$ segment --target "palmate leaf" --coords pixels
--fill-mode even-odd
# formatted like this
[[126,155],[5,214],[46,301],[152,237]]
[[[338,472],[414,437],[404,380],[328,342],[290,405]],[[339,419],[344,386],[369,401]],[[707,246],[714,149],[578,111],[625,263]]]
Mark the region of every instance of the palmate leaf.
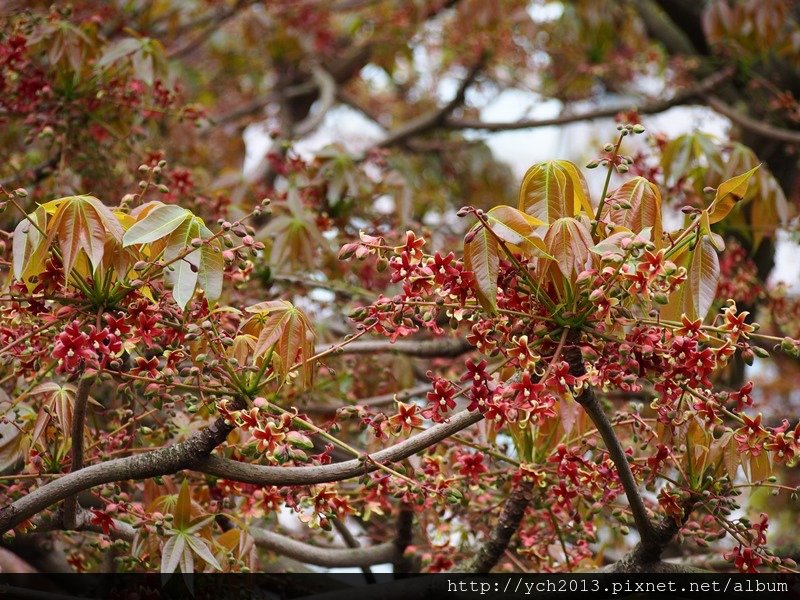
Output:
[[474,275],[474,290],[477,298],[485,310],[491,313],[496,311],[497,284],[499,273],[499,245],[494,234],[480,223],[468,235],[469,241],[464,244],[464,264],[466,269],[472,271]]
[[300,365],[298,369],[304,386],[310,385],[313,373],[311,366],[304,363],[314,354],[314,334],[313,327],[305,314],[289,302],[281,300],[264,302],[245,308],[246,312],[252,314],[241,327],[241,334],[254,336],[256,340],[253,354],[255,359],[267,354],[273,349],[273,366],[278,374],[285,378],[296,365]]
[[48,221],[46,231],[48,235],[46,244],[49,248],[56,240],[60,250],[65,276],[68,277],[82,252],[86,255],[93,271],[100,265],[104,257],[106,244],[109,238],[117,242],[121,242],[124,234],[123,228],[114,213],[97,198],[87,195],[66,197],[46,203],[41,207],[48,213],[52,213],[52,218]]
[[519,191],[518,209],[548,224],[552,223],[559,218],[576,216],[582,209],[590,217],[593,212],[585,179],[575,165],[568,161],[560,160],[538,163],[529,168],[524,177]]
[[167,280],[172,286],[172,294],[175,301],[181,309],[184,309],[193,296],[198,281],[201,256],[201,252],[198,248],[179,258],[191,245],[192,240],[200,237],[200,228],[194,217],[190,217],[182,222],[167,238],[164,254],[165,261],[172,264],[167,268]]

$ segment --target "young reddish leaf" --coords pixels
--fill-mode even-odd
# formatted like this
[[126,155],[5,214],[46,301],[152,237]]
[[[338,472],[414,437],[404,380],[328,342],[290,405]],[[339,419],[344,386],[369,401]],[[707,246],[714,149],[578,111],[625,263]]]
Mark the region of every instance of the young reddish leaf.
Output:
[[312,325],[304,313],[287,301],[278,300],[259,303],[246,309],[252,316],[246,320],[241,329],[241,333],[253,336],[257,339],[253,353],[255,360],[269,352],[274,346],[273,357],[273,366],[280,375],[285,377],[294,366],[301,362],[300,372],[305,385],[310,385],[313,369],[304,363],[314,354],[314,334]]
[[559,218],[576,216],[582,208],[587,214],[592,215],[592,208],[589,199],[585,180],[575,165],[567,161],[549,161],[534,165],[527,170],[520,188],[518,206],[520,210],[546,223],[552,223]]
[[719,185],[714,200],[709,208],[709,220],[711,224],[718,222],[725,218],[737,202],[741,200],[747,192],[750,180],[758,169],[759,165],[740,175],[731,178]]
[[704,235],[693,251],[687,274],[687,281],[684,283],[682,309],[689,319],[705,318],[714,300],[720,275],[719,261],[717,253],[710,238]]
[[104,255],[106,242],[109,237],[118,242],[122,241],[124,230],[113,212],[95,197],[86,195],[65,197],[49,204],[57,207],[47,229],[48,237],[47,246],[51,245],[53,241],[58,240],[65,276],[69,275],[78,259],[79,253],[83,250],[93,270],[100,265]]
[[499,249],[497,240],[494,235],[483,226],[479,224],[471,232],[471,238],[464,246],[464,264],[466,268],[474,273],[474,283],[476,296],[484,309],[492,313],[496,311],[496,304],[497,284],[499,273]]
[[562,275],[571,281],[580,273],[585,270],[590,263],[590,250],[594,245],[589,231],[583,222],[566,216],[552,223],[546,234],[545,239],[548,253],[552,256]]
[[608,215],[612,222],[619,226],[623,226],[635,233],[639,233],[648,228],[652,228],[652,241],[659,248],[662,241],[662,215],[661,208],[662,200],[658,186],[642,177],[636,177],[627,181],[623,185],[613,192],[605,206],[609,206],[623,202],[629,204],[631,208],[622,208],[614,210],[610,210]]

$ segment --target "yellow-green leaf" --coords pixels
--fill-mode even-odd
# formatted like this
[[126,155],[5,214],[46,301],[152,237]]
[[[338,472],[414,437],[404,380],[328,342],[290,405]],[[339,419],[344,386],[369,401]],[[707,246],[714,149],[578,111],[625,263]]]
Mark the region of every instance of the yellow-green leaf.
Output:
[[524,177],[520,189],[518,203],[518,209],[548,224],[560,218],[576,216],[582,209],[589,215],[593,214],[585,180],[576,166],[568,161],[549,161],[536,164],[529,168]]
[[737,202],[741,200],[747,192],[750,180],[758,169],[759,165],[740,175],[734,177],[720,184],[717,190],[714,200],[709,208],[709,220],[711,224],[718,222],[725,218]]

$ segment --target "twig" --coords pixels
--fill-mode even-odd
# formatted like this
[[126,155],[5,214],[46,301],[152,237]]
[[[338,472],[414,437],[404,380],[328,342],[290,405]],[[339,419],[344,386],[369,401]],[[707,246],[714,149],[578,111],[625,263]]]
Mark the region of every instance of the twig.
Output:
[[[340,518],[334,516],[330,520],[334,527],[342,538],[346,545],[350,548],[361,548],[360,544]],[[375,583],[376,581],[375,577],[368,565],[362,565],[361,569],[366,581],[369,583]]]
[[[642,543],[651,548],[651,544],[654,540],[655,532],[647,514],[647,511],[628,462],[627,457],[611,424],[596,396],[593,389],[588,383],[584,382],[584,386],[575,400],[582,406],[591,419],[601,436],[618,472],[619,478],[629,502],[636,526],[639,532]],[[574,346],[565,351],[565,359],[570,367],[570,374],[576,377],[584,376],[586,372],[580,347]]]
[[[459,338],[442,338],[430,340],[419,341],[411,340],[400,340],[392,343],[388,340],[365,340],[354,342],[342,347],[339,351],[334,352],[334,354],[372,354],[380,352],[388,352],[418,357],[456,357],[474,349],[467,341]],[[337,345],[329,346],[321,345],[315,348],[315,353],[320,353]]]

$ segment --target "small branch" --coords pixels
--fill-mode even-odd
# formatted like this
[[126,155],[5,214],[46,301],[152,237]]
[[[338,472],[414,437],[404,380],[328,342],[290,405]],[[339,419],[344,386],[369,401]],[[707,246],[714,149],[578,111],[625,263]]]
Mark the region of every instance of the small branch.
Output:
[[343,403],[335,405],[314,404],[308,406],[304,406],[302,410],[307,413],[331,413],[343,408],[359,406],[370,407],[377,407],[391,404],[396,401],[403,402],[409,399],[423,394],[431,389],[430,383],[426,383],[395,392],[358,399],[351,403]]
[[725,69],[712,75],[695,85],[675,94],[672,98],[665,100],[656,100],[638,105],[630,105],[599,109],[579,114],[561,116],[548,119],[526,119],[510,122],[486,122],[478,120],[461,120],[447,119],[443,125],[450,129],[472,129],[492,132],[516,130],[562,125],[600,118],[612,118],[618,114],[632,109],[641,114],[654,114],[663,112],[675,106],[687,103],[701,98],[733,75],[733,69]]
[[474,559],[464,570],[473,573],[489,573],[501,558],[518,528],[526,509],[530,502],[534,483],[528,478],[522,478],[513,488],[503,508],[502,512],[485,543],[480,548]]
[[758,135],[779,141],[795,144],[800,144],[800,132],[774,126],[746,115],[740,112],[717,97],[709,94],[705,99],[706,103],[714,110],[720,114],[728,118],[734,123],[742,128]]
[[236,15],[244,8],[248,7],[256,2],[256,0],[238,0],[234,5],[214,15],[201,31],[194,37],[188,40],[181,45],[167,52],[167,58],[172,59],[182,58],[192,53],[201,46],[227,21]]
[[260,528],[250,528],[249,532],[257,545],[281,555],[309,564],[331,568],[342,567],[366,567],[372,565],[393,562],[397,551],[395,544],[391,542],[368,547],[352,548],[323,548],[295,540],[291,538]]
[[30,168],[22,169],[17,173],[4,178],[0,182],[0,187],[8,188],[14,186],[19,182],[23,180],[29,175],[35,184],[40,182],[53,172],[53,170],[59,162],[61,153],[59,152],[53,156],[46,160]]
[[[83,457],[84,433],[86,412],[89,396],[95,377],[85,375],[81,379],[75,396],[71,428],[71,472],[75,472],[83,468]],[[74,529],[77,525],[77,515],[80,509],[76,494],[64,500],[63,515],[64,526],[68,529]]]
[[413,137],[442,125],[453,111],[463,104],[466,92],[484,66],[488,55],[484,52],[480,58],[471,68],[461,83],[453,99],[443,106],[418,117],[390,132],[385,139],[378,143],[375,147],[384,148],[401,144]]
[[463,339],[457,338],[440,338],[431,340],[418,341],[414,340],[401,340],[394,342],[382,339],[357,341],[344,345],[340,342],[331,346],[319,345],[314,349],[317,354],[340,346],[339,350],[334,352],[334,355],[341,354],[372,354],[382,352],[388,352],[417,357],[457,357],[473,349],[473,346]]

